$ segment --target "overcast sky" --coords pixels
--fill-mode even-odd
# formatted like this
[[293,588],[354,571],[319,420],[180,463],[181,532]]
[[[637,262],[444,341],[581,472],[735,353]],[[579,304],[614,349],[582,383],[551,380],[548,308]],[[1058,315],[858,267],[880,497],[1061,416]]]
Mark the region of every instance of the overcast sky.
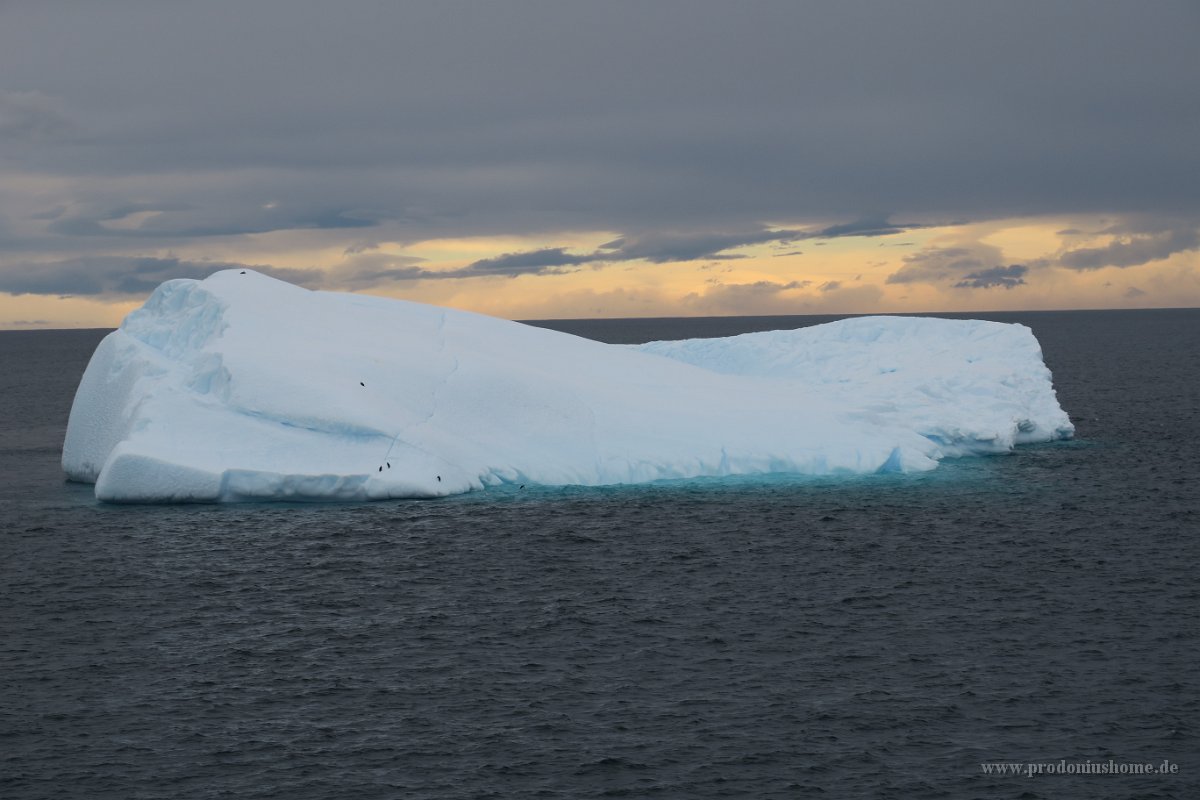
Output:
[[856,312],[924,303],[952,307],[1200,304],[1196,254],[1200,239],[1200,2],[662,2],[311,2],[307,0],[0,2],[0,326],[89,323],[138,302],[161,280],[247,264],[314,287],[372,291],[514,314],[549,316],[821,310],[828,295]]

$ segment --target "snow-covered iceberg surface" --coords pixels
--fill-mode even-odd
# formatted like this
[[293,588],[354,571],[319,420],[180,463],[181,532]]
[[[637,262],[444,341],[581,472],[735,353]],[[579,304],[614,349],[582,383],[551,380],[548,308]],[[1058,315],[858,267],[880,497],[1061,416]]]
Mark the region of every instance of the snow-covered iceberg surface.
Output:
[[95,483],[96,497],[110,501],[198,501],[264,499],[373,499],[448,495],[505,482],[596,485],[703,476],[781,472],[819,474],[932,469],[942,456],[1005,451],[1018,443],[1069,437],[1074,430],[1055,397],[1037,342],[1026,327],[985,322],[883,317],[853,319],[805,329],[718,339],[617,346],[466,312],[367,296],[308,291],[250,271],[222,271],[202,281],[167,281],[98,346],[77,390],[64,444],[63,465],[69,479]]

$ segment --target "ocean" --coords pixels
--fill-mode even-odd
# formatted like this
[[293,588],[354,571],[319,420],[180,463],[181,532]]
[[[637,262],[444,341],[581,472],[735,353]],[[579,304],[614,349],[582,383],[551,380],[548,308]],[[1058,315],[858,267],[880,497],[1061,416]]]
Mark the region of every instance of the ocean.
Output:
[[[499,489],[440,500],[344,504],[112,506],[95,503],[90,486],[64,483],[58,461],[72,395],[101,331],[0,332],[0,798],[673,798],[1200,798],[1200,309],[953,315],[1026,323],[1038,335],[1062,405],[1076,421],[1076,440],[1022,448],[1010,456],[948,460],[932,473],[836,479],[783,477],[672,482],[635,487]],[[799,327],[835,317],[537,321],[591,338],[625,343]]]

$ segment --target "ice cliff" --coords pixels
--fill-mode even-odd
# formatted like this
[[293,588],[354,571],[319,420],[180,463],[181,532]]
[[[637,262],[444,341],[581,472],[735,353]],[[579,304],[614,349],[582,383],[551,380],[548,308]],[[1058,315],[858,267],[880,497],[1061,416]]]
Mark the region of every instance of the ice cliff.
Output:
[[368,296],[308,291],[251,271],[229,270],[202,280],[167,281],[96,349],[75,396],[63,451],[63,468],[71,480],[94,482],[96,497],[107,501],[352,500],[449,495],[500,483],[597,485],[707,476],[780,472],[814,474],[928,470],[942,457],[1007,451],[1016,444],[1070,437],[1074,429],[1057,402],[1037,341],[1023,325],[921,318],[867,317],[798,330],[622,347],[461,311]]

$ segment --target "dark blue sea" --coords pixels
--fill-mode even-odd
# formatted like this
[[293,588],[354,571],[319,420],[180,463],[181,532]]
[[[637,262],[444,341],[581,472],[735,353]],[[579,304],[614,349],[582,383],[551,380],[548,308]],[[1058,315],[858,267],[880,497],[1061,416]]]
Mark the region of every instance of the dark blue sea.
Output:
[[[947,461],[933,473],[835,480],[786,478],[685,482],[635,487],[498,490],[441,500],[345,505],[109,506],[95,503],[90,486],[64,483],[58,460],[73,391],[102,331],[3,332],[0,342],[0,799],[275,798],[1155,798],[1200,798],[1200,310],[974,314],[1033,327],[1079,435],[1075,441],[1023,448],[1011,456]],[[634,342],[803,326],[832,318],[780,317],[537,322],[607,341]],[[1146,763],[1159,773],[1121,775]]]

